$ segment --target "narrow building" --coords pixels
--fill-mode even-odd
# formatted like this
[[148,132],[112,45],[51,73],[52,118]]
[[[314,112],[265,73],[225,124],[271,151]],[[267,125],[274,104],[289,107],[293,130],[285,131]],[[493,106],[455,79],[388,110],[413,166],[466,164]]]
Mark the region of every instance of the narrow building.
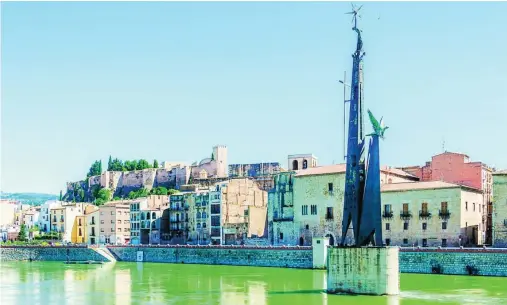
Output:
[[493,210],[493,218],[492,216],[493,224],[493,247],[507,247],[507,170],[502,171],[494,172],[493,175],[493,193],[494,197]]

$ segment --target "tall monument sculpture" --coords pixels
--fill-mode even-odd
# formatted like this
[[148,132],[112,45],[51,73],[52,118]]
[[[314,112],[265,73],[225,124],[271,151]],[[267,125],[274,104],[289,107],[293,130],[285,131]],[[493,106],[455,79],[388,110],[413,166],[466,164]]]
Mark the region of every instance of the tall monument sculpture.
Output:
[[[363,63],[364,52],[361,31],[357,26],[358,13],[362,6],[356,9],[352,4],[352,11],[346,14],[353,14],[353,29],[357,34],[357,42],[356,49],[353,54],[352,81],[350,88],[349,120],[347,146],[345,191],[341,246],[345,245],[345,239],[351,224],[354,240],[353,246],[359,247],[369,245],[382,246],[381,196],[380,185],[379,138],[382,138],[387,127],[384,127],[382,119],[378,122],[368,109],[369,118],[373,126],[374,132],[368,135],[364,136]],[[366,136],[370,137],[366,159],[365,152]]]

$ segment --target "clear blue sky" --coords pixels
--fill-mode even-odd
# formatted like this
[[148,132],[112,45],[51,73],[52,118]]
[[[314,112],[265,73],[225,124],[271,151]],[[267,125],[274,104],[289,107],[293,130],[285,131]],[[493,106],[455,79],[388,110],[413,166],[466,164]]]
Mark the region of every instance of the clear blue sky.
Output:
[[[338,82],[346,69],[350,75],[355,38],[349,16],[342,14],[350,9],[350,3],[162,3],[90,3],[5,3],[1,4],[2,54],[1,189],[10,192],[28,191],[57,193],[67,182],[82,179],[94,159],[102,159],[105,167],[109,155],[123,159],[194,161],[210,156],[213,144],[226,144],[229,148],[229,164],[280,161],[286,168],[286,155],[296,153],[312,153],[318,156],[320,165],[342,162],[342,88]],[[365,43],[365,104],[378,116],[383,116],[389,128],[381,145],[381,163],[396,166],[422,164],[433,154],[441,152],[444,137],[447,150],[465,152],[473,159],[501,168],[507,168],[507,22],[505,18],[507,3],[366,3],[361,21]]]

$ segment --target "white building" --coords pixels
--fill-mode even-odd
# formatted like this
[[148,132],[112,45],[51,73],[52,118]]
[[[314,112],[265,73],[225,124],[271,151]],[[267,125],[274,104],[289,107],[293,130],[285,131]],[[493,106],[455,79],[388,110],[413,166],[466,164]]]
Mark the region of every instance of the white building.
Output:
[[141,243],[141,211],[148,209],[148,202],[147,198],[140,198],[130,202],[130,244],[137,245]]
[[51,230],[62,234],[62,242],[72,242],[72,232],[74,225],[76,217],[84,214],[84,203],[74,203],[70,204],[65,202],[65,205],[51,209],[51,215],[50,219],[51,223]]
[[14,225],[15,221],[16,203],[12,201],[8,200],[0,200],[0,226]]
[[38,224],[41,231],[44,232],[49,233],[51,230],[51,220],[50,222],[51,209],[57,208],[62,206],[62,202],[54,200],[50,200],[41,205],[41,208],[39,216]]
[[383,235],[384,241],[387,245],[435,247],[437,246],[448,247],[481,245],[485,242],[483,234],[482,210],[484,197],[481,190],[440,181],[429,181],[427,182],[397,183],[382,185],[382,203]]

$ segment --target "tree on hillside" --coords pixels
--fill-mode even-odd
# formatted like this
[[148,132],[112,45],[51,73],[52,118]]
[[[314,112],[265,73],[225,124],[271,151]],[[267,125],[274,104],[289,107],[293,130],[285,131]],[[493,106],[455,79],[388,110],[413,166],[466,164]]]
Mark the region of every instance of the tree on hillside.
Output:
[[102,165],[100,160],[98,160],[94,162],[90,168],[88,173],[87,176],[87,177],[100,175],[102,171]]
[[120,160],[116,158],[111,161],[111,166],[109,170],[112,171],[123,171],[123,162]]
[[111,190],[110,190],[107,188],[101,188],[97,193],[97,195],[96,200],[101,199],[99,200],[107,201],[111,200]]
[[80,189],[78,192],[79,201],[84,202],[85,200],[85,194],[83,189]]
[[62,201],[63,200],[63,196],[62,191],[61,189],[60,192],[59,201]]
[[137,164],[136,170],[141,170],[146,169],[151,167],[149,163],[145,160],[144,159],[140,159]]
[[106,170],[111,171],[112,164],[113,160],[112,162],[112,157],[110,154],[108,162],[108,169]]
[[171,195],[179,193],[179,191],[174,189],[169,189],[167,193],[169,195]]
[[124,167],[123,165],[125,171],[133,171],[137,169],[138,162],[135,160],[131,161],[127,160],[126,162],[125,160]]
[[163,187],[156,187],[151,190],[150,194],[155,195],[167,195],[168,191],[167,188]]
[[27,239],[27,230],[25,224],[23,224],[20,226],[20,230],[18,236],[18,240],[21,241],[26,241]]
[[153,168],[156,168],[154,169],[159,168],[159,165],[157,160],[155,159],[153,163]]

